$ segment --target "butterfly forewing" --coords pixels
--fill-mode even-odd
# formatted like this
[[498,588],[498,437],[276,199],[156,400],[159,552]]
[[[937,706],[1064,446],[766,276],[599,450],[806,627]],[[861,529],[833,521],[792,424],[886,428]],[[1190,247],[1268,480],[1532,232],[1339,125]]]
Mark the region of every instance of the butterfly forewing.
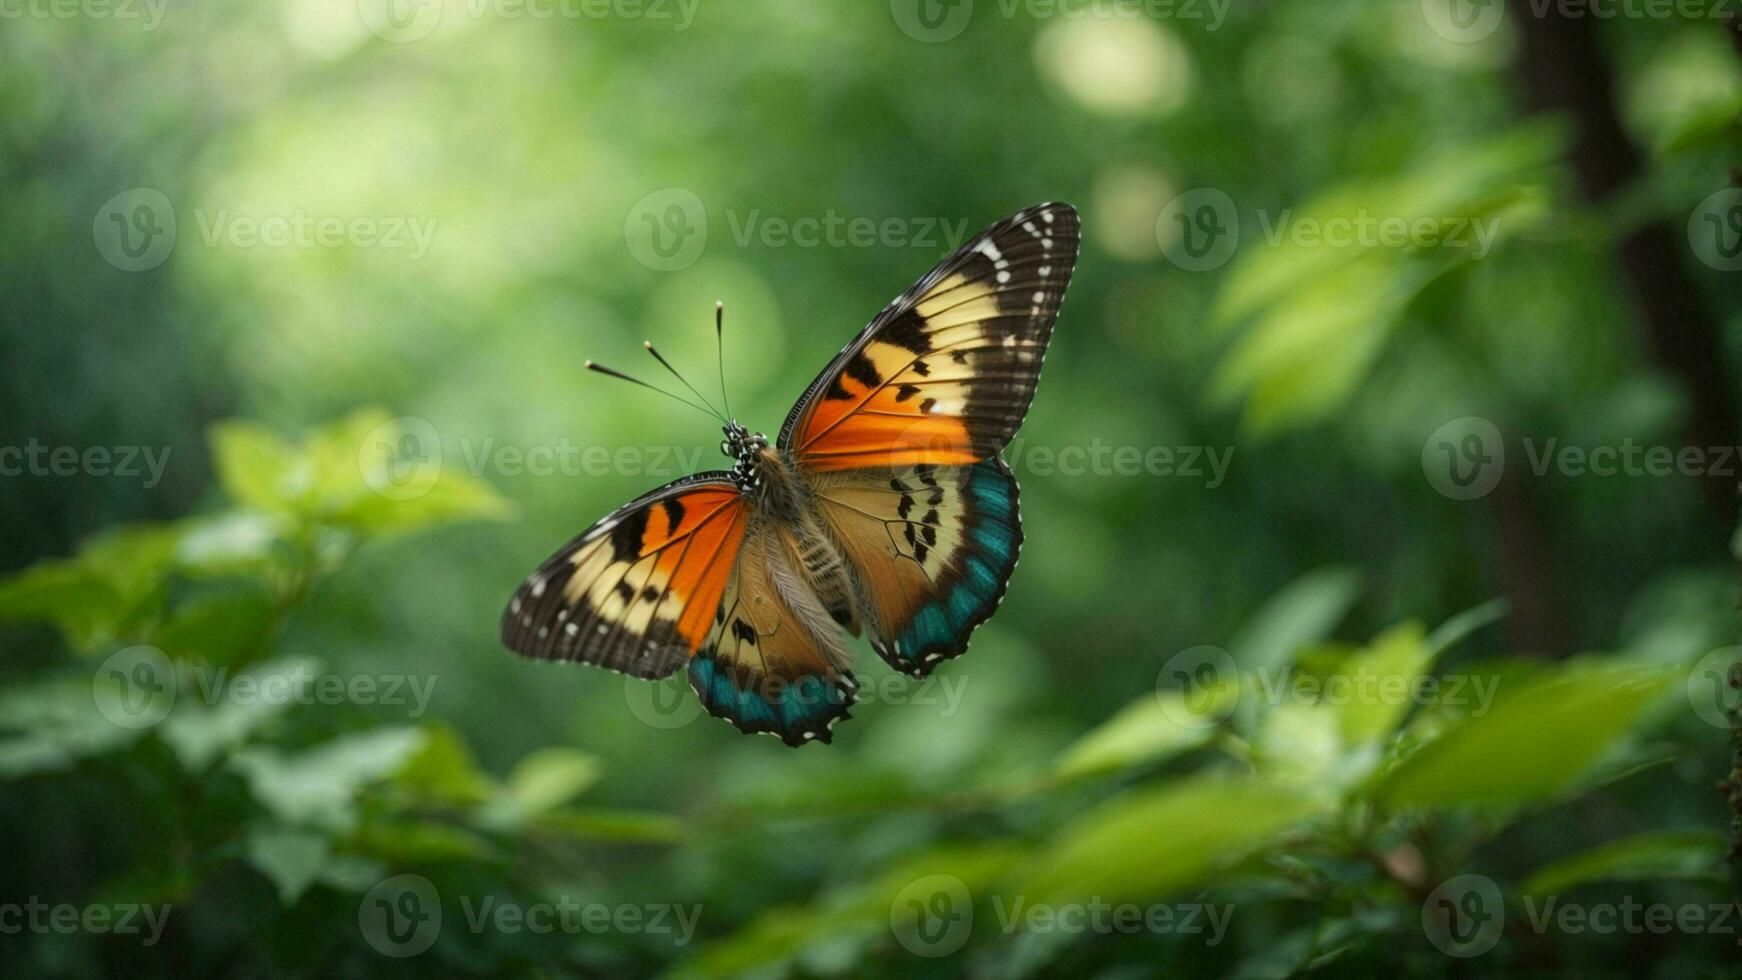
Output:
[[946,259],[882,311],[819,375],[787,418],[779,440],[801,466],[815,472],[884,466],[973,464],[998,452],[1017,431],[1032,399],[1047,344],[1078,253],[1081,223],[1073,207],[1055,203],[1025,209],[988,229]]
[[749,502],[723,472],[693,476],[649,493],[597,523],[545,562],[521,585],[502,617],[502,641],[508,648],[532,658],[586,662],[647,679],[667,676],[684,663],[709,637],[750,516]]

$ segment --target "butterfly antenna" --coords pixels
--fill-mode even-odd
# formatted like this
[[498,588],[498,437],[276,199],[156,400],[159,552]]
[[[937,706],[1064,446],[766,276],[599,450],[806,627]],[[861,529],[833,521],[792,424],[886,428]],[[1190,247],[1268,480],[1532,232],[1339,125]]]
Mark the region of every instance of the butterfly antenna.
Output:
[[730,417],[729,400],[726,391],[723,357],[723,301],[716,301],[716,325],[717,353],[722,401],[726,409],[726,415]]
[[708,406],[708,411],[717,416],[724,422],[725,418],[699,393],[653,346],[650,341],[644,341],[644,348],[682,384],[692,392],[703,404]]
[[673,399],[712,416],[718,417],[716,413],[676,394],[669,392],[623,373],[588,360],[584,362],[586,368],[648,389]]

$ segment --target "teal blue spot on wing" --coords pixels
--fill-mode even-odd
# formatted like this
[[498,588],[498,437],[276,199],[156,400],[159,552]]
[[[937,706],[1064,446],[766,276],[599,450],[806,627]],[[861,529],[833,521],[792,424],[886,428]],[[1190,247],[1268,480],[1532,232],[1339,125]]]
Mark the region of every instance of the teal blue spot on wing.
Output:
[[901,669],[922,671],[939,658],[933,654],[954,655],[965,649],[967,637],[996,607],[1016,560],[1021,538],[1017,510],[1017,486],[1000,460],[993,458],[972,466],[964,490],[970,506],[962,551],[952,557],[959,574],[945,594],[921,607],[886,654]]
[[809,674],[790,681],[736,671],[750,686],[742,686],[732,670],[722,667],[712,652],[705,651],[690,661],[690,681],[705,707],[716,716],[726,718],[744,732],[768,732],[795,746],[811,740],[830,742],[832,721],[848,716],[855,686],[849,674],[834,679]]

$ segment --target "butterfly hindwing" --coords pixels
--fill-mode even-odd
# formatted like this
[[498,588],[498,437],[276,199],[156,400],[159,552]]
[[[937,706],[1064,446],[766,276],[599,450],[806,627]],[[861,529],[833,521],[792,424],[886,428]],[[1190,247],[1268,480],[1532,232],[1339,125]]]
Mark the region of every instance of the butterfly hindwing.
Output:
[[907,468],[829,472],[812,485],[817,506],[859,579],[868,604],[868,626],[874,648],[895,669],[923,677],[941,661],[965,652],[970,633],[996,610],[1016,562],[1022,541],[1016,482],[1000,457],[994,457],[972,465],[919,465]]
[[1056,203],[1027,208],[996,224],[959,249],[888,306],[818,376],[787,418],[778,444],[810,472],[882,466],[972,464],[996,454],[1015,433],[1031,402],[1045,350],[1078,253],[1081,221],[1071,205]]
[[774,519],[757,519],[745,536],[737,567],[728,583],[709,639],[690,664],[690,683],[709,712],[729,720],[744,732],[768,732],[795,746],[811,740],[830,742],[833,723],[847,716],[857,687],[846,665],[851,661],[838,627],[796,571],[791,534]]
[[663,678],[682,666],[713,635],[715,618],[734,568],[750,516],[750,506],[726,473],[710,472],[677,481],[633,501],[587,530],[550,558],[522,584],[504,612],[501,627],[502,642],[512,650],[532,658],[586,662],[639,677]]

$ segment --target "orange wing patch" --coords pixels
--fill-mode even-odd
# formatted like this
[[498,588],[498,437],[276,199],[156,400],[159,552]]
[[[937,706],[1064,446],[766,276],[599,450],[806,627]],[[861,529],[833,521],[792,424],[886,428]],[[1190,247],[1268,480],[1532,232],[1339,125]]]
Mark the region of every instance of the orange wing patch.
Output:
[[503,641],[512,649],[531,657],[586,661],[640,676],[664,676],[699,649],[710,633],[741,545],[750,509],[736,487],[726,480],[704,479],[662,489],[606,518],[545,563],[523,584],[503,618]]
[[871,468],[968,465],[995,455],[1014,434],[1031,400],[1054,321],[1076,258],[1080,225],[1069,205],[1049,204],[1016,213],[957,251],[890,305],[818,377],[789,417],[779,441],[809,473]]

